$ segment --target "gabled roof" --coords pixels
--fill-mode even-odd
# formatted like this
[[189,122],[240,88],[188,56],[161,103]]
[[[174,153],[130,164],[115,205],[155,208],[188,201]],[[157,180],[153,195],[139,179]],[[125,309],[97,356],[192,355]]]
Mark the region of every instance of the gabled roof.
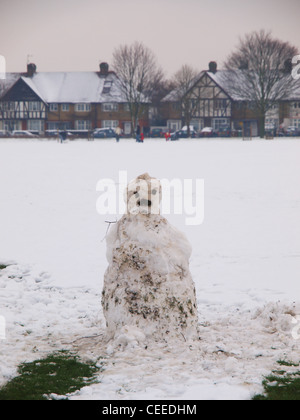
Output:
[[121,90],[117,76],[112,71],[105,76],[101,76],[95,72],[42,72],[34,74],[32,77],[27,77],[20,74],[8,75],[7,79],[2,81],[3,88],[0,92],[0,98],[20,79],[30,87],[33,92],[41,98],[41,100],[47,103],[92,103],[115,102],[123,103],[127,101]]
[[169,102],[180,101],[189,90],[193,88],[196,83],[202,78],[205,73],[206,72],[202,72],[199,74],[194,78],[190,81],[188,88],[184,91],[182,87],[176,88],[174,89],[162,99],[162,102]]
[[36,95],[41,98],[43,102],[47,102],[43,97],[43,96],[38,90],[34,83],[32,82],[31,78],[21,76],[23,77],[20,78]]
[[[243,88],[246,84],[244,71],[240,70],[235,71],[225,70],[220,70],[215,73],[206,71],[200,73],[198,77],[191,83],[191,87],[184,93],[186,93],[196,85],[200,81],[202,77],[206,74],[234,101],[246,101],[249,99],[243,93]],[[291,78],[291,83],[295,83],[294,84],[292,91],[287,94],[282,100],[290,101],[294,100],[299,101],[300,99],[300,79],[296,83],[289,74],[287,77]],[[161,101],[166,102],[171,102],[180,100],[185,94],[179,89],[174,89]],[[234,76],[234,83],[232,82]],[[245,94],[245,88],[244,91]]]

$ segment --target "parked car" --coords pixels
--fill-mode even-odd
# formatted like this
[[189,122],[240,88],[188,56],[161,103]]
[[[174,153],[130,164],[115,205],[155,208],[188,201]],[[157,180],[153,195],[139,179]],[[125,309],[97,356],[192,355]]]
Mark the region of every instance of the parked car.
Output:
[[265,133],[266,137],[275,137],[277,132],[276,128],[274,124],[266,124],[265,127]]
[[289,136],[293,137],[298,136],[300,135],[300,131],[297,127],[291,126],[286,129],[286,135]]
[[4,130],[0,130],[0,138],[5,138],[9,137],[9,133],[8,132]]
[[114,138],[116,137],[116,133],[114,129],[110,128],[102,128],[98,129],[95,129],[93,132],[93,137],[96,138]]
[[163,135],[163,130],[160,128],[153,128],[150,132],[150,137],[153,138],[162,138],[164,134]]
[[216,133],[212,127],[206,127],[202,129],[200,133],[200,137],[216,137]]
[[33,134],[29,131],[25,130],[14,130],[11,134],[12,137],[25,138],[37,138],[37,136]]
[[179,140],[179,129],[178,131],[170,133],[170,138],[172,141]]
[[[171,140],[177,140],[180,138],[188,138],[188,131],[186,126],[185,125],[182,129],[177,131],[173,133],[171,133]],[[190,137],[192,138],[196,138],[198,135],[196,131],[195,132],[194,127],[190,126]]]

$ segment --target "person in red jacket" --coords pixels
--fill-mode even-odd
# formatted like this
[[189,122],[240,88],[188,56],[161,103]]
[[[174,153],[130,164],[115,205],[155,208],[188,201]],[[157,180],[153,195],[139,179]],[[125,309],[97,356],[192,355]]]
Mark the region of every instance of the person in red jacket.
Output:
[[165,138],[167,142],[168,141],[170,140],[170,134],[168,130],[165,134]]
[[143,131],[140,135],[140,141],[143,142],[144,142],[144,136]]

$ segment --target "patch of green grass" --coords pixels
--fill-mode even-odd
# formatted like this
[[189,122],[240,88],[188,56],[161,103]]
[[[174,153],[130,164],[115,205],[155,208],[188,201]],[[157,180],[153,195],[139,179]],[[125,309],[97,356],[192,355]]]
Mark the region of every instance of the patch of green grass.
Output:
[[[264,391],[264,395],[256,395],[252,400],[261,400],[278,401],[283,400],[287,401],[300,400],[300,371],[289,373],[283,370],[274,370],[271,375],[267,376],[263,381]],[[281,366],[289,366],[298,367],[299,364],[290,363],[282,361],[280,361],[277,363]]]
[[0,391],[0,400],[47,400],[47,396],[52,393],[60,395],[65,395],[76,391],[89,384],[97,382],[96,377],[100,370],[94,363],[87,363],[80,361],[79,357],[73,354],[62,351],[50,355],[46,358],[29,363],[25,363],[19,366],[18,375],[5,385]]

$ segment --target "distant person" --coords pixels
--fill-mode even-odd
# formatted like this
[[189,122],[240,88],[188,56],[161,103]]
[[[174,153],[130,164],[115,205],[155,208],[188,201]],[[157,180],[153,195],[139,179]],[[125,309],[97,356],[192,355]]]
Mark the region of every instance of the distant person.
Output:
[[67,135],[68,135],[67,131],[62,131],[63,132],[60,132],[59,136],[61,144],[62,143],[67,139]]
[[116,141],[119,142],[122,131],[120,127],[117,127],[115,131],[116,135]]
[[138,124],[136,131],[136,142],[140,142],[141,141],[140,134],[140,127]]

